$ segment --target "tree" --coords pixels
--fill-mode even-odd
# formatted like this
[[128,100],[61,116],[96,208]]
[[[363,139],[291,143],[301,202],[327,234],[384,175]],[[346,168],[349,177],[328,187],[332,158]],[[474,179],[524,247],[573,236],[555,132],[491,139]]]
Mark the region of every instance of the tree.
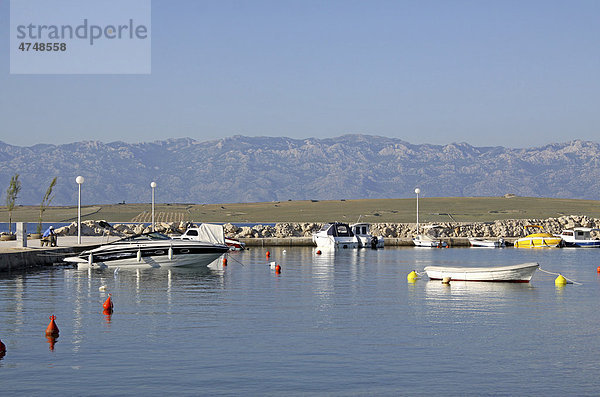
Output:
[[52,194],[53,189],[55,186],[57,181],[57,177],[54,177],[49,186],[45,194],[42,199],[39,210],[39,216],[36,233],[40,234],[42,230],[42,226],[43,214],[44,212],[51,203],[54,197]]
[[11,179],[7,190],[6,205],[8,210],[9,216],[9,233],[12,234],[12,212],[15,206],[16,200],[21,189],[21,183],[18,178],[19,178],[19,174],[15,174]]

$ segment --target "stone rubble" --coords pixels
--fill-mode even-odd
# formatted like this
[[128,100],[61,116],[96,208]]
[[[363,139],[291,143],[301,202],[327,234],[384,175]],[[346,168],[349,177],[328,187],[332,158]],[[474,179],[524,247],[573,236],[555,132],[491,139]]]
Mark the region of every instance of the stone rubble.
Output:
[[[539,219],[520,219],[498,220],[494,222],[448,222],[436,223],[437,228],[430,228],[431,224],[420,224],[421,233],[428,231],[433,237],[483,237],[487,238],[508,237],[521,237],[526,235],[525,225],[535,224],[543,227],[548,233],[559,234],[562,230],[578,227],[600,228],[600,219],[592,218],[586,216],[570,215],[557,218]],[[300,223],[285,222],[272,225],[257,224],[251,227],[247,226],[238,227],[230,223],[223,224],[226,237],[239,238],[272,238],[309,237],[320,229],[323,224],[308,222]],[[81,233],[85,236],[120,235],[129,235],[148,232],[152,229],[142,224],[131,223],[110,225],[105,221],[82,221]],[[417,234],[417,228],[415,223],[372,223],[371,228],[371,234],[391,238],[410,238]],[[189,222],[171,222],[169,223],[158,223],[154,226],[156,231],[168,234],[183,233],[189,227],[195,226]],[[72,236],[77,235],[77,223],[73,221],[71,225],[55,229],[58,235]],[[600,237],[600,233],[594,231],[591,236],[595,238]]]

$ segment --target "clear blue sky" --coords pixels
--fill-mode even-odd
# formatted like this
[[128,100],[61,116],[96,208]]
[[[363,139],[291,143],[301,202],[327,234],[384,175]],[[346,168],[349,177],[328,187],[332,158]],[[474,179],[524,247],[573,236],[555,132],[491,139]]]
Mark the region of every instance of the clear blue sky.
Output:
[[9,1],[0,0],[0,62],[0,139],[10,144],[28,146],[40,143],[63,143],[85,140],[140,142],[182,137],[204,140],[241,134],[250,136],[333,137],[351,132],[400,138],[413,143],[435,143],[466,142],[476,146],[501,145],[511,147],[526,147],[579,139],[598,141],[600,117],[600,0],[546,1],[462,1],[244,0],[153,0],[152,5],[152,75],[9,75]]

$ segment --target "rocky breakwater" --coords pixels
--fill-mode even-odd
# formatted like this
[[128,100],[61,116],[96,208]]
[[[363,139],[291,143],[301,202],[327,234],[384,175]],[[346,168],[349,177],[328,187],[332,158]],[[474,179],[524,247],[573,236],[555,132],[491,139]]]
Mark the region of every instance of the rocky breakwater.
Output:
[[[533,224],[541,226],[549,233],[559,233],[563,230],[578,227],[600,228],[600,219],[583,216],[572,215],[555,218],[541,219],[518,219],[500,220],[493,222],[448,222],[436,223],[437,228],[430,228],[431,224],[420,224],[420,232],[428,231],[432,236],[444,239],[456,239],[473,237],[496,238],[517,238],[527,235],[525,226]],[[324,224],[311,222],[301,223],[284,222],[273,225],[236,226],[230,223],[224,224],[224,231],[226,236],[248,242],[254,239],[268,239],[273,242],[280,238],[288,240],[282,245],[311,245],[311,235],[317,232]],[[142,224],[127,223],[111,224],[105,221],[82,221],[82,235],[130,235],[152,231],[150,227]],[[371,228],[371,234],[389,239],[388,245],[400,244],[404,242],[409,242],[414,235],[418,234],[416,223],[372,223]],[[182,233],[188,228],[196,225],[188,222],[176,222],[166,223],[155,224],[155,230],[167,234]],[[77,235],[77,222],[56,230],[58,235]],[[599,232],[593,232],[592,237],[600,238]]]

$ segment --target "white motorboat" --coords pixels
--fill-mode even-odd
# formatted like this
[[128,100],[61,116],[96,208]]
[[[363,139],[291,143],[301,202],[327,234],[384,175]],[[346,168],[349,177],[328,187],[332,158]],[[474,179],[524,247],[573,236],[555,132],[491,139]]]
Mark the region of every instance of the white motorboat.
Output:
[[510,282],[528,283],[535,272],[539,267],[539,263],[525,263],[516,265],[489,267],[457,267],[435,266],[427,266],[424,269],[430,279],[435,280],[442,280],[445,278],[456,281]]
[[415,246],[419,247],[436,248],[445,248],[448,246],[447,243],[437,239],[433,239],[432,237],[423,234],[419,234],[413,238],[413,242]]
[[241,242],[237,239],[229,238],[223,235],[223,227],[220,225],[216,225],[203,223],[196,227],[189,228],[181,235],[172,236],[173,239],[201,241],[207,241],[215,243],[220,243],[224,242],[229,248],[231,250],[245,250],[245,243]]
[[370,224],[366,223],[356,223],[351,225],[350,226],[352,231],[357,238],[358,242],[360,248],[371,248],[375,249],[384,247],[384,238],[381,236],[373,236],[370,231]]
[[600,230],[600,229],[592,228],[577,227],[570,230],[564,230],[559,234],[554,236],[562,238],[565,246],[570,247],[598,248],[600,248],[600,239],[593,239],[591,236],[591,232]]
[[230,249],[225,244],[202,241],[176,240],[157,232],[151,232],[124,238],[90,250],[84,251],[76,256],[65,258],[64,261],[77,264],[78,268],[95,267],[120,267],[124,268],[133,267],[146,267],[153,268],[169,266],[206,266]]
[[359,245],[358,240],[347,223],[333,222],[323,225],[322,227],[318,232],[313,234],[312,237],[313,241],[317,247],[330,248],[358,248]]
[[500,238],[497,240],[492,240],[480,238],[468,238],[469,242],[472,247],[498,248],[505,247],[505,243],[504,239]]

